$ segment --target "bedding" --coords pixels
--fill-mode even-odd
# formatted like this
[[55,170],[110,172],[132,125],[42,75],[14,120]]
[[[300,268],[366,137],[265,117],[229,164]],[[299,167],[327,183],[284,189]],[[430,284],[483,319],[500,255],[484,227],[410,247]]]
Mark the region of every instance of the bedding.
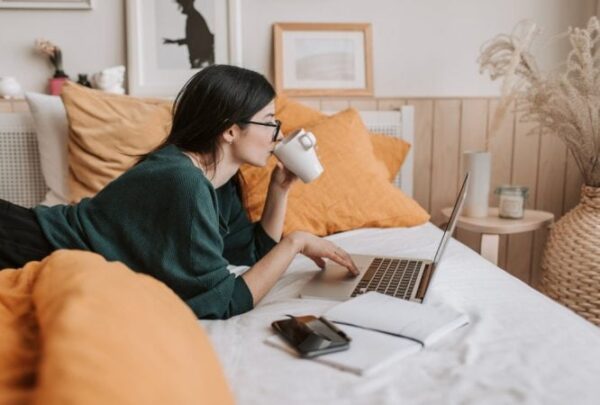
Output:
[[206,334],[198,327],[196,318],[189,308],[165,285],[153,278],[134,272],[119,262],[108,262],[98,255],[87,252],[62,250],[54,253],[40,262],[31,262],[19,270],[5,269],[0,272],[0,403],[5,404],[179,404],[205,403],[210,404],[232,404],[233,400],[220,366]]
[[[293,358],[289,354],[265,344],[264,340],[273,334],[269,323],[286,315],[322,314],[336,303],[330,301],[298,299],[302,287],[317,270],[314,264],[304,257],[298,256],[270,293],[251,312],[223,321],[199,321],[209,335],[224,368],[227,379],[239,404],[412,404],[598,404],[600,400],[600,330],[571,311],[549,299],[485,260],[452,238],[425,299],[428,305],[449,307],[469,315],[471,324],[454,332],[430,347],[403,359],[373,376],[361,377],[308,360]],[[345,232],[327,237],[353,253],[412,256],[432,258],[442,233],[430,223],[411,228],[364,229]],[[240,274],[245,268],[236,268]]]

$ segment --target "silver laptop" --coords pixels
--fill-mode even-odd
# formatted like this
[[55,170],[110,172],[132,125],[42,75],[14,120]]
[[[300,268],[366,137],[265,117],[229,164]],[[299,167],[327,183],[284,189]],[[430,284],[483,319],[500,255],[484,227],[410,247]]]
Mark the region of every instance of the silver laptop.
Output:
[[367,255],[350,255],[361,272],[357,277],[350,276],[346,268],[330,261],[325,269],[317,274],[301,291],[301,298],[322,298],[343,301],[370,291],[375,291],[403,299],[419,302],[423,301],[434,272],[442,257],[446,246],[453,233],[457,220],[461,213],[467,191],[469,174],[467,173],[464,179],[449,220],[445,228],[444,233],[436,252],[433,261],[420,258],[386,257]]

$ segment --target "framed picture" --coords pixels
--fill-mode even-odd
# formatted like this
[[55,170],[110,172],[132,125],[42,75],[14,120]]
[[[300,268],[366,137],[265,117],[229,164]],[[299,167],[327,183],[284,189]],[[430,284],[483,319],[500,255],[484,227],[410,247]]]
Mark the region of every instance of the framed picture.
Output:
[[371,24],[331,23],[275,23],[274,30],[275,77],[276,90],[292,96],[366,96],[373,95],[372,67]]
[[64,0],[60,1],[48,0],[0,0],[0,8],[27,9],[92,9],[93,4],[93,0]]
[[204,67],[214,64],[228,64],[241,65],[241,31],[240,0],[126,0],[127,38],[128,84],[129,94],[141,96],[174,97],[190,77]]

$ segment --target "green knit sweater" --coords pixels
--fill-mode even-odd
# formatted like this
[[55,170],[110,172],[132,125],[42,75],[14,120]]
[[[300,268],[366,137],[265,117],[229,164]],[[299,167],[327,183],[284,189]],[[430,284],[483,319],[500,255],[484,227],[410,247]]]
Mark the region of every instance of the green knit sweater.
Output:
[[276,243],[266,233],[259,223],[250,223],[231,181],[216,190],[204,175],[178,147],[171,145],[149,155],[142,163],[135,166],[109,184],[95,196],[74,205],[38,206],[34,211],[46,237],[55,248],[78,249],[96,252],[108,259],[121,261],[134,270],[152,275],[170,287],[187,303],[199,318],[225,318],[248,311],[254,306],[252,296],[243,278],[234,276],[227,269],[228,263],[239,265],[252,265],[266,254]]

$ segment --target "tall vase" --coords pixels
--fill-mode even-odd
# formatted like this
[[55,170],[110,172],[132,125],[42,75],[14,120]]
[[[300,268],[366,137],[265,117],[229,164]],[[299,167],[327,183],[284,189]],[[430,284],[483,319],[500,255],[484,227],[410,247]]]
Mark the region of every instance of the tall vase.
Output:
[[545,294],[556,300],[600,327],[600,187],[582,186],[581,199],[579,204],[566,214],[551,228],[542,261],[542,283],[541,287]]
[[491,173],[491,155],[489,152],[477,151],[465,151],[463,154],[463,166],[465,171],[470,173],[468,189],[464,204],[462,215],[469,217],[486,217],[488,213]]

